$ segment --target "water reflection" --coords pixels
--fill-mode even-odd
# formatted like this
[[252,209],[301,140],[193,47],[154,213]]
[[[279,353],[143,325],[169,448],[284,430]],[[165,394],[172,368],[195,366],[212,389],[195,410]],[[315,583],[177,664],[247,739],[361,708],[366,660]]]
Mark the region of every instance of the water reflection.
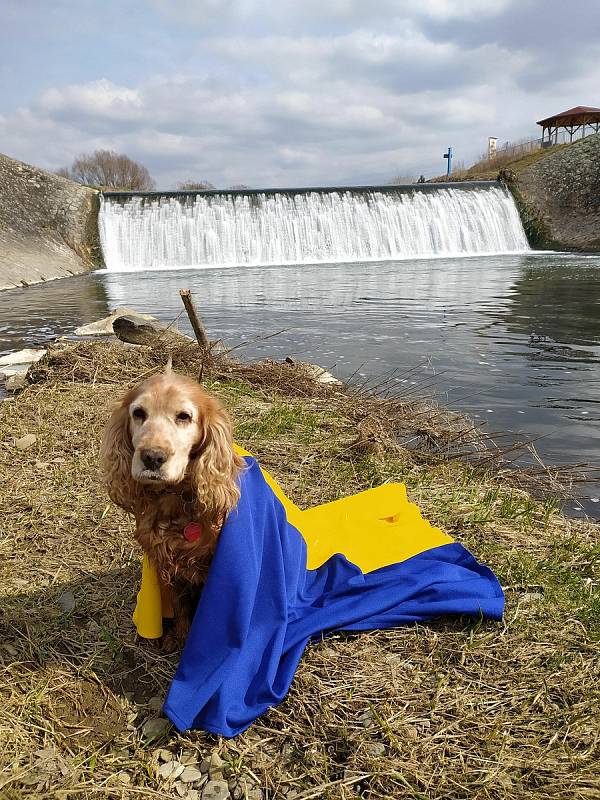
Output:
[[21,289],[16,289],[0,292],[0,353],[22,348],[36,346],[63,334],[71,334],[76,326],[81,325],[107,315],[108,311],[108,298],[103,282],[89,276],[76,277],[52,281]]
[[[251,340],[239,355],[280,358],[291,355],[332,368],[343,376],[356,372],[371,377],[421,364],[415,376],[397,379],[399,391],[411,391],[421,380],[434,381],[439,401],[470,413],[492,429],[522,432],[535,439],[538,452],[547,462],[599,462],[600,325],[597,318],[600,299],[600,257],[552,254],[368,263],[114,273],[101,274],[0,294],[0,350],[41,341],[52,332],[63,332],[106,313],[117,305],[130,305],[169,321],[182,314],[178,288],[191,288],[211,336],[224,338],[232,345]],[[190,332],[184,315],[180,317],[181,328]],[[265,340],[265,336],[282,329],[280,336]],[[598,505],[586,505],[593,512]]]

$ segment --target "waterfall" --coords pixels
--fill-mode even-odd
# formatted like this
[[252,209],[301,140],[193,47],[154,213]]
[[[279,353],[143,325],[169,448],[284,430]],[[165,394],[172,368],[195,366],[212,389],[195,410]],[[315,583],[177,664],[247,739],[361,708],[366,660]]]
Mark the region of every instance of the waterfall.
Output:
[[394,260],[428,257],[521,252],[529,249],[516,206],[509,191],[496,184],[484,187],[462,188],[331,190],[199,194],[195,195],[109,196],[103,199],[99,220],[100,237],[106,266],[110,270],[305,263]]

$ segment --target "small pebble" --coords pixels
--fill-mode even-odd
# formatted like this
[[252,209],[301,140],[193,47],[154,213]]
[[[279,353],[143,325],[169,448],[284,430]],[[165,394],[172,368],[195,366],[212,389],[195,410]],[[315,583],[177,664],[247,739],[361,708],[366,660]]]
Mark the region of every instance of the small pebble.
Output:
[[202,773],[207,773],[209,772],[210,764],[210,758],[205,757],[201,761],[199,767]]
[[157,711],[161,711],[164,703],[164,699],[158,696],[154,696],[149,699],[147,705],[150,710]]
[[148,738],[153,738],[161,735],[166,732],[170,724],[166,718],[159,717],[161,718],[154,718],[149,720],[143,725],[142,730],[143,735]]
[[179,779],[184,783],[193,783],[202,779],[203,778],[203,774],[197,767],[193,766],[187,766],[184,770]]
[[385,755],[386,749],[383,743],[376,742],[372,742],[365,745],[365,750],[369,756],[377,758]]
[[524,593],[521,598],[521,603],[533,603],[543,599],[543,593],[531,592],[529,593]]
[[190,750],[184,750],[179,758],[179,762],[187,766],[192,765],[196,767],[198,766],[197,761],[197,755],[194,751]]
[[169,761],[161,765],[158,770],[159,776],[166,780],[174,781],[176,779],[182,774],[185,768],[176,761]]
[[213,751],[211,755],[209,767],[209,776],[212,781],[223,781],[223,771],[224,763],[217,751]]
[[23,451],[27,449],[33,445],[37,440],[36,436],[32,434],[27,434],[20,438],[15,441],[15,445],[18,450]]
[[187,796],[188,800],[200,800],[200,794],[198,790],[194,789],[188,789],[187,792]]
[[173,753],[166,749],[159,749],[155,751],[155,755],[158,761],[160,761],[164,763],[173,760]]
[[203,789],[202,794],[202,800],[228,800],[230,797],[229,787],[225,781],[217,780],[210,780]]
[[72,611],[75,607],[75,598],[72,592],[63,592],[58,599],[58,603],[61,609],[64,613],[68,613]]
[[27,378],[25,374],[15,374],[9,376],[6,380],[4,387],[7,391],[16,392],[21,390],[25,388],[28,384]]

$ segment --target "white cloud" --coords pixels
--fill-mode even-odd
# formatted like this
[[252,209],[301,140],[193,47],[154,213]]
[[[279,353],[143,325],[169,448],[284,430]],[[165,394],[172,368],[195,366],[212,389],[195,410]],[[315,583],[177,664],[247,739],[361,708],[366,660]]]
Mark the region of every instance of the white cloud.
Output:
[[[205,178],[220,186],[238,183],[261,186],[378,182],[399,172],[432,175],[443,171],[442,151],[453,144],[457,160],[472,161],[483,151],[488,134],[503,140],[536,135],[535,120],[578,103],[598,105],[598,44],[582,39],[566,70],[563,61],[548,72],[547,52],[538,49],[539,28],[525,41],[519,15],[540,7],[540,0],[500,0],[492,5],[474,0],[380,0],[341,0],[267,3],[249,0],[153,0],[163,25],[150,31],[145,47],[156,47],[156,73],[115,78],[101,62],[92,80],[56,81],[19,109],[3,108],[0,124],[2,147],[8,154],[52,169],[69,163],[78,155],[104,146],[125,153],[147,165],[161,187],[170,188],[182,179]],[[131,20],[131,34],[138,25],[143,39],[143,21]],[[558,6],[551,0],[553,17],[555,22]],[[106,66],[110,63],[108,32]],[[118,36],[127,36],[126,25]]]
[[87,84],[71,85],[59,88],[51,88],[43,92],[37,104],[42,111],[54,116],[69,114],[78,115],[87,115],[101,118],[105,120],[131,120],[139,118],[142,107],[142,101],[139,91],[116,85],[108,80],[102,79]]

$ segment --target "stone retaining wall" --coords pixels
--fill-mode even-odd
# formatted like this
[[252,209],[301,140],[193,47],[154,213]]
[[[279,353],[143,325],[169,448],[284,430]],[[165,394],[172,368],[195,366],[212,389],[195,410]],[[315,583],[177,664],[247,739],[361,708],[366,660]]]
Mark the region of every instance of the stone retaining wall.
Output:
[[0,154],[0,290],[85,272],[99,262],[97,227],[98,193],[94,190]]

